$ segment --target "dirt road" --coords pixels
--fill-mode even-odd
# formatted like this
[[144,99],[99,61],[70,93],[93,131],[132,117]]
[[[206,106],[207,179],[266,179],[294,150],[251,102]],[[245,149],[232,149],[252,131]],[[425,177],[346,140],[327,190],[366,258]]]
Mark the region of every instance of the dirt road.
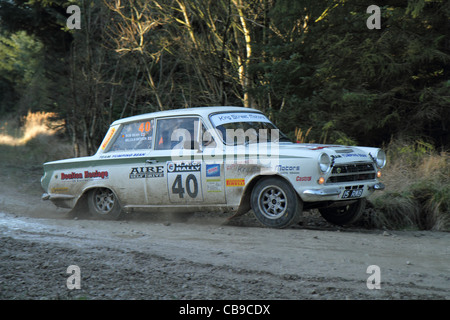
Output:
[[[305,219],[303,225],[285,230],[276,230],[259,227],[250,215],[231,222],[225,216],[198,214],[183,222],[168,221],[168,217],[137,214],[124,221],[100,221],[69,218],[64,211],[38,199],[39,190],[16,190],[0,187],[0,299],[404,299],[450,299],[450,234],[440,232],[367,230],[352,228],[336,228],[319,221]],[[72,274],[66,271],[71,265],[79,266],[80,273],[80,289],[68,289],[67,280]],[[373,264],[379,267],[380,289],[368,289],[367,280],[376,276],[377,271],[367,272],[367,268]]]

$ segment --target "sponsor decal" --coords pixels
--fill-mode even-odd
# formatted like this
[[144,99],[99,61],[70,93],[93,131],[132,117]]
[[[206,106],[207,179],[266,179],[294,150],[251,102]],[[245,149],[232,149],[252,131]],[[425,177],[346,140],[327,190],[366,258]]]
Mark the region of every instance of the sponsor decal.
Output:
[[103,150],[104,150],[110,141],[115,132],[115,128],[111,128],[107,134],[107,135],[101,147],[102,149]]
[[207,164],[206,167],[206,177],[220,177],[220,164]]
[[236,172],[234,173],[246,174],[251,174],[260,172],[261,170],[260,166],[258,165],[246,163],[245,164],[239,163],[235,164],[227,164],[226,166],[226,170],[230,170]]
[[101,171],[95,170],[97,171],[84,171],[84,173],[75,172],[67,173],[61,173],[61,180],[69,180],[88,179],[96,179],[94,178],[102,179],[106,179],[110,176],[109,175],[108,171]]
[[257,113],[238,112],[236,113],[221,113],[210,117],[214,125],[217,126],[227,123],[244,122],[270,122],[270,121],[265,115]]
[[348,154],[344,154],[343,157],[357,157],[366,158],[367,156],[368,155],[364,154],[350,153]]
[[303,181],[311,181],[312,177],[310,176],[306,177],[302,177],[298,176],[296,177],[296,181],[302,182]]
[[65,187],[55,187],[50,189],[51,193],[63,193],[68,192],[69,188]]
[[207,192],[222,192],[222,180],[220,179],[207,179],[206,182]]
[[168,173],[179,172],[197,172],[201,171],[201,162],[191,161],[187,162],[176,162],[178,163],[172,162],[167,162],[167,169]]
[[150,167],[133,167],[131,170],[129,177],[131,179],[145,178],[149,178],[164,177],[164,166],[152,166]]
[[108,178],[108,171],[100,171],[96,170],[95,172],[85,171],[84,174],[84,178],[99,178],[103,179]]
[[245,186],[245,179],[226,179],[226,186],[229,187],[240,187]]
[[119,158],[123,158],[136,157],[145,156],[145,153],[127,153],[125,154],[118,154],[106,155],[102,155],[98,158],[102,159]]
[[279,172],[294,172],[292,171],[299,172],[300,170],[300,166],[296,166],[288,165],[285,166],[281,165],[277,165],[276,167],[276,171]]
[[70,173],[61,173],[61,180],[68,180],[83,179],[83,173],[72,172]]

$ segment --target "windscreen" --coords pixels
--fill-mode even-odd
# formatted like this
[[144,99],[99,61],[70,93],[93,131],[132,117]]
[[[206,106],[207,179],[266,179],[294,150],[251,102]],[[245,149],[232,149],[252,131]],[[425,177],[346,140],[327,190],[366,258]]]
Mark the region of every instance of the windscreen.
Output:
[[211,115],[210,119],[213,125],[224,142],[231,145],[255,143],[274,142],[285,141],[290,142],[290,140],[263,114],[252,112],[232,112],[228,113],[222,113]]

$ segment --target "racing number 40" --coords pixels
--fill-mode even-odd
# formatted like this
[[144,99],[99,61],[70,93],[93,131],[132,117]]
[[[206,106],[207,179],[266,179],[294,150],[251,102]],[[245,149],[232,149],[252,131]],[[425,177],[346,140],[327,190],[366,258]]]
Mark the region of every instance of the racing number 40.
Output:
[[[190,174],[186,177],[185,184],[185,189],[183,186],[182,177],[181,175],[177,175],[172,186],[172,193],[174,194],[178,194],[180,198],[184,198],[184,196],[185,190],[191,198],[196,198],[198,194],[198,182],[196,176],[192,174]],[[192,190],[191,187],[191,180],[192,182]]]

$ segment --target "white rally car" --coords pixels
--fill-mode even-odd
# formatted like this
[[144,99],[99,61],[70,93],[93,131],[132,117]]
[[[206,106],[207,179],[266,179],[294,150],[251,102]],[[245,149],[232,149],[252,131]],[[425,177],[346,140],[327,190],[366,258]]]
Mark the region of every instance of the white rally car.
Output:
[[384,189],[384,185],[378,181],[380,170],[386,163],[385,153],[380,148],[304,144],[292,143],[258,110],[239,107],[205,107],[157,112],[116,120],[110,127],[96,154],[92,156],[44,163],[45,174],[40,181],[45,191],[42,197],[61,207],[88,210],[97,218],[118,219],[125,212],[138,208],[153,212],[189,212],[208,211],[233,212],[237,215],[245,214],[252,209],[256,218],[265,226],[283,228],[299,222],[303,210],[317,208],[327,221],[341,225],[351,223],[360,217],[365,205],[366,197],[376,190]]

